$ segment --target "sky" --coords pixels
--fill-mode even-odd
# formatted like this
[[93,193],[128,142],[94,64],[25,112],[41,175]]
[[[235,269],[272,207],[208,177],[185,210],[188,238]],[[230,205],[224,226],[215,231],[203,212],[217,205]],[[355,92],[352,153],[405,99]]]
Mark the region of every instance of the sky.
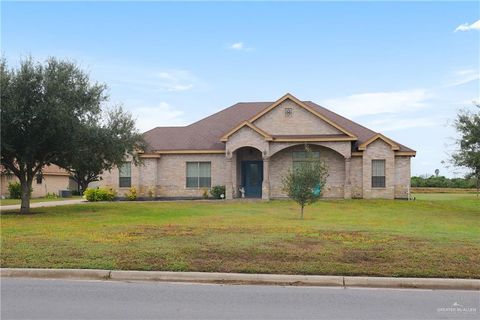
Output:
[[177,2],[3,2],[1,6],[1,53],[13,68],[29,55],[40,62],[51,56],[73,61],[90,74],[91,79],[108,84],[109,105],[121,104],[133,114],[141,132],[157,126],[171,126],[186,125],[241,101],[274,101],[289,92],[302,100],[311,100],[416,150],[418,155],[412,161],[412,175],[431,174],[438,168],[441,174],[449,177],[462,175],[462,171],[444,163],[455,148],[456,133],[452,125],[459,109],[475,110],[474,101],[480,101],[480,6],[479,2]]

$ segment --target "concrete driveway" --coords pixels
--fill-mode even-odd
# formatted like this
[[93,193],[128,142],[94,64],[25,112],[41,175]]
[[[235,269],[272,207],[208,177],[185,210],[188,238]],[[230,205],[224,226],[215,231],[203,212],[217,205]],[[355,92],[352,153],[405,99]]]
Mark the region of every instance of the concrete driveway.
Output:
[[[87,203],[87,201],[83,199],[74,199],[70,200],[66,200],[52,201],[43,202],[31,203],[30,206],[32,208],[46,207],[50,207],[68,205],[76,204]],[[17,205],[12,205],[0,206],[0,211],[15,210],[21,209],[20,208],[20,204],[15,204]]]

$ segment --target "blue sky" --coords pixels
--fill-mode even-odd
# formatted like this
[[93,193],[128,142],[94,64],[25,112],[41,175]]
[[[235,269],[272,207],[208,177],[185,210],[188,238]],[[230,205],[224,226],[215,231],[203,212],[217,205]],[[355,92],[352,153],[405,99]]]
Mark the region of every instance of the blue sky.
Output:
[[480,15],[479,2],[422,2],[418,3],[366,2],[243,3],[213,2],[209,3],[133,2],[1,2],[1,50],[10,65],[17,65],[20,59],[30,55],[39,60],[52,56],[71,59],[90,73],[92,78],[109,85],[110,103],[121,103],[134,114],[142,131],[156,126],[188,124],[239,101],[274,101],[288,91],[303,100],[311,100],[418,150],[412,164],[412,174],[432,174],[437,167],[447,176],[459,175],[461,171],[443,166],[440,161],[447,159],[456,135],[451,126],[458,108],[474,109],[472,101],[480,101],[479,77]]

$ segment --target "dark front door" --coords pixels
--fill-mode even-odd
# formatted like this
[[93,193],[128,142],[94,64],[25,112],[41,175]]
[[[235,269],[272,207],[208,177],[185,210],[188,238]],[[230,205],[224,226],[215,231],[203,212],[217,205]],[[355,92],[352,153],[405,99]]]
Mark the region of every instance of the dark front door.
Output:
[[263,170],[263,161],[242,161],[242,184],[245,190],[245,197],[256,198],[260,198],[262,195]]

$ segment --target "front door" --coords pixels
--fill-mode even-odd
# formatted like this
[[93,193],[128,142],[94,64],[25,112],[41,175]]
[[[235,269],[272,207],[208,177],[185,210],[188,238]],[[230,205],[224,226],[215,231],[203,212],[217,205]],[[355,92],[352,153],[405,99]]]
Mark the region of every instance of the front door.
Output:
[[262,195],[263,170],[263,161],[242,161],[242,184],[245,190],[245,197],[256,198],[260,198]]

